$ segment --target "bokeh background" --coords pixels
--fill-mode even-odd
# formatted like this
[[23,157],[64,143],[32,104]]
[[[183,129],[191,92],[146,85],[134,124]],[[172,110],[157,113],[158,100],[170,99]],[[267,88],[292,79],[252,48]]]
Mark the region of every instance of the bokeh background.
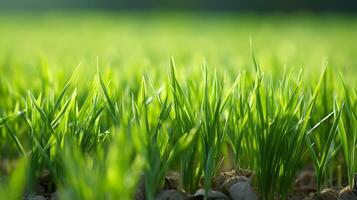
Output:
[[98,57],[101,65],[123,73],[127,71],[148,71],[158,67],[164,70],[169,69],[169,57],[174,56],[179,68],[186,70],[200,69],[204,60],[212,68],[223,69],[234,74],[243,69],[253,69],[250,40],[261,66],[267,73],[278,76],[287,68],[297,71],[303,68],[307,75],[315,76],[328,61],[330,67],[352,77],[357,65],[356,55],[357,49],[357,32],[356,1],[322,0],[273,0],[269,1],[257,0],[224,1],[208,0],[178,1],[153,0],[149,1],[79,0],[75,1],[65,0],[48,1],[42,0],[0,0],[0,61],[3,74],[9,76],[21,76],[13,71],[14,67],[24,73],[22,80],[25,89],[33,83],[27,77],[37,77],[39,65],[49,67],[53,77],[69,75],[75,66],[81,64],[88,74],[95,74]]

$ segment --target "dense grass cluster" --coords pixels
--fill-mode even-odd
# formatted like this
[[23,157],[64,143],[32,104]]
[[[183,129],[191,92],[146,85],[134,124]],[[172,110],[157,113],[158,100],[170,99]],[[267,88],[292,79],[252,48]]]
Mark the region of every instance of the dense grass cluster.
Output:
[[[227,67],[234,59],[233,53],[226,55],[222,52],[212,50],[200,53],[217,52],[217,59],[208,58],[208,66],[202,61],[199,67],[182,67],[183,63],[188,66],[196,66],[185,53],[179,54],[180,61],[159,58],[157,46],[151,53],[148,46],[141,51],[151,60],[147,63],[132,61],[124,67],[114,68],[120,62],[116,59],[101,62],[102,58],[91,64],[83,63],[75,69],[54,67],[42,57],[39,62],[26,65],[22,59],[16,59],[17,54],[12,52],[2,58],[0,82],[0,162],[7,175],[1,182],[0,192],[7,199],[20,199],[23,195],[30,196],[43,171],[48,171],[50,175],[49,187],[53,187],[61,199],[132,199],[139,183],[143,181],[146,198],[150,200],[162,189],[167,171],[180,171],[181,187],[190,194],[203,187],[207,193],[211,188],[214,178],[223,168],[249,169],[254,171],[254,185],[262,199],[286,199],[291,190],[298,170],[310,163],[314,165],[319,190],[339,183],[353,185],[353,174],[357,172],[356,152],[357,140],[357,99],[355,91],[355,79],[341,68],[318,65],[312,69],[295,70],[278,66],[280,61],[258,62],[253,53],[247,53],[244,62],[248,67]],[[60,59],[63,54],[48,47],[42,47],[49,50],[48,55]],[[226,25],[222,25],[223,32],[228,34],[234,32]],[[16,43],[14,49],[31,56]],[[222,68],[210,67],[210,60],[215,64],[222,64]],[[155,61],[162,67],[145,68],[149,64],[154,65]],[[219,38],[220,34],[211,30],[210,35]],[[341,58],[332,56],[334,66]],[[57,64],[72,62],[72,58]],[[352,60],[348,69],[353,72]],[[346,29],[341,25],[341,36]],[[316,30],[307,25],[307,31]],[[3,43],[3,49],[10,44]],[[134,56],[141,50],[134,50]],[[316,60],[304,64],[314,64]],[[84,40],[90,42],[89,36]],[[31,36],[35,41],[37,36]],[[141,39],[147,42],[148,38]]]

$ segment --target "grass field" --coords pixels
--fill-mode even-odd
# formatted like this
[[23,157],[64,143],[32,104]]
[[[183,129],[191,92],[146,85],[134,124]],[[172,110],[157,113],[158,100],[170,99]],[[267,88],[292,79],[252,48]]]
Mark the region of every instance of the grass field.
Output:
[[229,169],[250,170],[253,174],[253,187],[260,200],[287,199],[296,193],[295,181],[301,169],[313,168],[316,185],[311,189],[318,194],[325,188],[353,186],[353,177],[357,170],[357,105],[356,88],[357,18],[353,16],[295,14],[291,15],[176,13],[132,13],[110,14],[86,12],[54,12],[40,14],[28,13],[0,14],[0,191],[4,199],[38,198],[79,199],[135,199],[152,199],[166,187],[168,172],[178,172],[179,182],[176,186],[187,195],[203,187],[206,200],[210,190],[219,190],[217,180],[221,172]]

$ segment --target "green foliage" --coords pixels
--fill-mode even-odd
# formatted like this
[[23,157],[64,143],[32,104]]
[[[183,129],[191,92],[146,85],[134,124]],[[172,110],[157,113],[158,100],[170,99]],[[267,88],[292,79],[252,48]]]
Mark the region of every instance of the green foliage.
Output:
[[353,187],[354,175],[357,171],[357,163],[356,159],[357,147],[357,134],[356,125],[357,121],[356,98],[356,94],[354,90],[352,92],[345,84],[342,78],[341,78],[345,93],[345,106],[342,108],[335,108],[338,109],[343,110],[343,115],[340,119],[338,126],[338,129],[343,151],[345,158],[346,165],[348,178],[349,187]]
[[[338,148],[336,147],[335,140],[338,131],[338,127],[339,121],[341,117],[342,110],[336,110],[334,114],[335,114],[335,116],[333,124],[329,132],[327,140],[323,149],[324,150],[320,152],[316,152],[314,148],[314,144],[311,140],[310,135],[312,132],[316,127],[316,126],[312,129],[309,131],[309,135],[307,137],[307,146],[312,160],[315,168],[317,183],[317,189],[319,193],[323,189],[322,186],[322,181],[324,173],[326,173],[326,169],[333,156],[336,155]],[[329,115],[320,122],[319,124],[328,119],[331,115]]]
[[[137,17],[97,16],[87,15],[67,19],[50,16],[43,21],[40,28],[31,17],[5,20],[0,15],[1,30],[0,49],[8,53],[0,54],[0,160],[20,160],[10,178],[1,185],[0,194],[7,190],[8,199],[21,198],[20,193],[31,193],[42,171],[50,171],[50,185],[57,187],[59,199],[131,199],[143,184],[146,199],[152,200],[164,186],[165,177],[170,170],[180,172],[180,188],[192,194],[201,187],[207,192],[214,187],[216,175],[224,168],[247,168],[254,171],[254,184],[262,199],[286,199],[291,189],[298,169],[312,161],[315,167],[319,191],[341,163],[338,156],[343,154],[350,186],[356,170],[357,119],[354,69],[345,67],[356,65],[354,39],[357,31],[349,28],[357,22],[351,18],[348,23],[332,17],[337,23],[326,21],[322,28],[320,19],[312,17],[307,20],[278,18],[270,16],[265,23],[254,17],[223,16],[214,20],[201,20],[195,17],[148,21],[144,26]],[[248,39],[252,33],[257,42],[255,46],[261,64],[254,57],[251,63]],[[320,73],[321,60],[327,56],[333,67]],[[339,71],[343,76],[342,87],[336,75]],[[80,60],[82,64],[73,71],[72,65]],[[296,66],[316,66],[295,71]],[[73,29],[74,25],[82,24],[77,31]],[[337,29],[326,28],[339,23]],[[204,63],[201,69],[203,55],[209,66]],[[173,58],[168,62],[170,55],[175,55],[176,63]],[[270,27],[280,26],[279,32]],[[164,19],[158,15],[151,19]]]
[[289,76],[282,80],[277,88],[272,85],[273,83],[268,83],[264,85],[263,75],[254,57],[253,58],[257,73],[253,91],[250,100],[250,107],[251,111],[248,115],[247,129],[249,130],[249,134],[248,138],[252,153],[252,159],[254,159],[254,168],[257,178],[257,185],[263,199],[272,199],[276,197],[284,199],[286,198],[293,182],[296,172],[301,161],[304,150],[305,138],[307,128],[312,112],[321,81],[320,80],[313,94],[308,99],[304,99],[301,93],[301,79],[299,77],[296,83],[288,81]]
[[25,191],[27,180],[27,170],[26,161],[25,159],[21,159],[16,163],[16,167],[8,179],[6,183],[0,182],[0,193],[2,194],[1,198],[4,199],[22,199],[23,194]]
[[137,184],[140,177],[142,167],[144,166],[144,159],[142,155],[142,149],[140,128],[134,128],[130,129],[120,129],[112,136],[112,140],[109,145],[107,154],[105,157],[102,151],[97,151],[96,156],[92,157],[82,152],[75,143],[66,142],[65,147],[60,153],[61,160],[64,166],[64,174],[65,178],[62,178],[60,182],[61,187],[59,191],[60,197],[62,199],[133,199]]

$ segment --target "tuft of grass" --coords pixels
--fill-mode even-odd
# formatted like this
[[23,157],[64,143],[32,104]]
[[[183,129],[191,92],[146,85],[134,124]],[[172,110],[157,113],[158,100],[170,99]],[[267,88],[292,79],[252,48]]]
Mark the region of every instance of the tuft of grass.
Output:
[[343,110],[343,116],[341,116],[339,121],[338,128],[340,138],[342,145],[343,154],[344,154],[347,171],[348,181],[349,186],[352,188],[354,183],[354,175],[357,171],[357,162],[356,158],[357,152],[357,132],[356,125],[357,121],[356,102],[356,95],[355,91],[348,88],[341,76],[341,79],[345,94],[345,106],[342,108],[335,108],[338,109]]
[[279,87],[274,87],[273,83],[269,82],[264,85],[263,75],[258,64],[253,55],[253,60],[256,67],[256,79],[251,98],[251,113],[249,114],[248,125],[250,145],[253,147],[252,158],[254,161],[254,169],[257,178],[256,181],[262,199],[286,198],[294,180],[297,169],[301,162],[305,147],[305,141],[309,123],[324,73],[322,75],[313,93],[309,99],[304,99],[301,93],[301,80],[299,77],[296,84],[288,82],[289,77],[283,80]]
[[[338,125],[341,117],[342,111],[342,109],[337,110],[337,108],[335,111],[326,117],[314,127],[310,130],[306,139],[308,149],[315,168],[317,184],[317,190],[319,193],[323,189],[322,186],[323,176],[329,163],[333,157],[337,154],[338,150],[338,146],[335,142],[335,139],[338,132]],[[327,120],[333,113],[334,115],[334,121],[332,126],[329,132],[327,140],[323,149],[323,151],[317,152],[316,151],[314,147],[314,143],[311,140],[310,136],[312,133],[317,127],[319,125],[323,122]],[[343,108],[343,103],[342,106]]]
[[[173,58],[171,58],[171,69],[170,86],[172,95],[173,107],[174,116],[172,122],[173,128],[179,136],[180,135],[194,129],[199,129],[201,125],[197,119],[197,114],[190,102],[190,99],[188,98],[188,94],[183,91],[182,87],[177,79],[176,74],[175,63]],[[199,187],[202,175],[202,163],[198,161],[200,155],[199,154],[201,146],[199,140],[199,134],[195,134],[192,143],[186,149],[182,154],[182,159],[180,159],[180,176],[183,187],[185,191],[192,193],[196,191]]]

